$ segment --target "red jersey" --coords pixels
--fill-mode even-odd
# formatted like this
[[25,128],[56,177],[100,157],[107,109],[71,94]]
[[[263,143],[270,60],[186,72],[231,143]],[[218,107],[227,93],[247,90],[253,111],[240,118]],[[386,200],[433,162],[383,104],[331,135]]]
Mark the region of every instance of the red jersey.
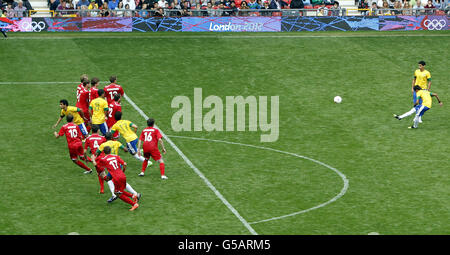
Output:
[[110,84],[104,87],[105,95],[105,97],[109,105],[113,100],[114,102],[114,95],[118,93],[122,96],[124,95],[124,93],[123,89],[120,85],[113,83]]
[[89,92],[89,100],[91,101],[97,98],[98,96],[99,98],[98,93],[98,89],[94,87],[92,87]]
[[106,138],[103,136],[97,134],[93,134],[86,138],[85,143],[85,149],[89,148],[91,152],[92,155],[95,155],[96,152],[102,143],[106,142]]
[[84,112],[88,112],[89,106],[89,91],[84,87],[82,83],[77,87],[77,98],[76,107],[80,108]]
[[117,102],[116,101],[112,101],[108,106],[108,114],[106,122],[109,129],[110,128],[118,121],[115,118],[115,113],[118,111],[122,112],[122,110],[121,105]]
[[160,132],[157,128],[151,127],[146,127],[142,132],[139,138],[139,140],[143,141],[143,147],[144,151],[154,150],[158,150],[158,140],[162,138],[162,136]]
[[106,167],[108,171],[111,175],[113,179],[117,179],[125,177],[125,175],[123,171],[122,170],[121,165],[124,165],[125,163],[118,155],[114,155],[110,154],[105,156],[101,159],[101,164],[105,167]]
[[61,136],[65,135],[67,140],[68,146],[71,147],[77,146],[79,143],[83,143],[82,142],[83,137],[81,131],[77,125],[71,122],[72,123],[68,123],[62,126],[58,134],[60,136]]

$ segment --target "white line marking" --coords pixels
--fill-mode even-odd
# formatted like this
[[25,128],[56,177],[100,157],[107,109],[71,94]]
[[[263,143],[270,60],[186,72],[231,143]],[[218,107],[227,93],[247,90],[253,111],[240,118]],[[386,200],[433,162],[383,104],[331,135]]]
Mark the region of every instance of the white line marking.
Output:
[[184,136],[168,135],[170,137],[183,138],[187,139],[208,141],[217,142],[236,145],[244,146],[261,149],[272,151],[289,155],[308,160],[323,166],[333,171],[340,176],[343,181],[344,185],[339,194],[334,197],[326,202],[308,209],[303,210],[289,214],[285,215],[257,221],[248,223],[251,224],[255,224],[270,221],[281,219],[305,213],[325,206],[335,201],[344,195],[348,189],[349,185],[349,182],[345,175],[343,174],[335,168],[317,160],[304,156],[289,152],[279,150],[267,147],[253,145],[227,141],[210,139],[203,138],[189,137]]
[[[205,176],[186,156],[172,141],[161,129],[159,129],[162,135],[165,139],[172,147],[182,158],[194,171],[206,184],[214,193],[227,207],[244,225],[253,235],[259,235],[250,225],[239,213],[224,197],[211,183]],[[146,120],[149,118],[126,94],[124,94],[124,97],[142,117]],[[158,127],[155,125],[156,129]]]
[[[48,82],[0,82],[0,85],[34,85],[51,84],[72,84],[76,85],[80,83],[81,82],[65,82],[52,81]],[[104,81],[100,81],[100,83],[108,83],[110,82]]]
[[83,39],[152,39],[181,39],[179,38],[188,39],[209,39],[207,38],[216,39],[243,39],[266,38],[360,38],[371,37],[375,38],[392,37],[449,37],[450,34],[431,34],[433,33],[425,34],[408,34],[382,34],[378,35],[374,34],[345,34],[337,35],[339,34],[329,35],[203,35],[190,35],[168,36],[134,36],[130,35],[118,36],[94,36],[90,35],[84,36],[31,36],[19,37],[11,36],[6,40],[60,40]]

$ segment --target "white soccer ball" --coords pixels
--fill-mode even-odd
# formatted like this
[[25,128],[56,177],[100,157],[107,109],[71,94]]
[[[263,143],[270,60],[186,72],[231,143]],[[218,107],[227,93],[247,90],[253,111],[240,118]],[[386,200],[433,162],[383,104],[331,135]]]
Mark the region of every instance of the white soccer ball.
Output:
[[334,102],[337,103],[341,103],[342,102],[342,98],[339,96],[335,96],[334,98]]

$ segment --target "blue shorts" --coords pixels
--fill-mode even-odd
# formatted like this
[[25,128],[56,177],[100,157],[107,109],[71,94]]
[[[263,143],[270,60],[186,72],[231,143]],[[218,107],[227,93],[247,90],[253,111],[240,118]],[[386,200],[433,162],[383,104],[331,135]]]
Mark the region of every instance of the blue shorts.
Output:
[[138,138],[136,138],[136,139],[130,142],[127,142],[127,147],[130,153],[133,155],[137,153],[137,148]]
[[419,109],[417,111],[416,116],[423,116],[426,111],[430,109],[431,108],[429,108],[425,106],[421,105]]
[[79,128],[84,136],[87,136],[88,134],[88,132],[84,123],[82,123],[78,125]]
[[108,128],[106,122],[105,122],[101,124],[95,124],[98,125],[100,130],[103,135],[106,135],[107,131],[108,133]]
[[[414,91],[413,94],[413,104],[415,104],[417,99],[416,91]],[[419,105],[423,104],[422,103],[422,98],[419,98]]]

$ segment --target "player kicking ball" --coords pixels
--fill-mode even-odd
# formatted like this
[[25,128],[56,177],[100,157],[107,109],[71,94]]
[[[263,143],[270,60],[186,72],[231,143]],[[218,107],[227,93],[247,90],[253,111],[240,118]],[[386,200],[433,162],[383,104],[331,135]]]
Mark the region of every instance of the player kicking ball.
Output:
[[143,176],[148,164],[150,156],[154,160],[159,163],[160,169],[161,179],[169,179],[165,174],[165,165],[160,152],[157,145],[160,145],[164,154],[167,153],[163,143],[162,136],[159,130],[154,127],[155,120],[151,118],[147,120],[148,127],[143,130],[139,138],[138,144],[138,148],[137,153],[140,158],[141,154],[141,145],[143,141],[143,152],[145,160],[142,165],[141,173],[139,173],[139,176]]
[[[416,111],[416,113],[415,117],[413,121],[413,125],[407,128],[411,128],[413,129],[417,128],[421,118],[427,110],[428,111],[432,106],[432,96],[436,97],[441,107],[443,105],[440,99],[436,93],[432,93],[427,90],[423,90],[420,86],[416,85],[414,88],[415,93],[416,91],[417,98],[416,98],[414,106],[419,106]],[[422,101],[421,105],[420,102],[420,98]],[[401,118],[396,118],[399,119]]]
[[[131,209],[128,211],[133,211],[139,207],[138,203],[142,195],[138,193],[133,194],[124,190],[131,187],[126,181],[126,177],[125,172],[127,165],[118,155],[112,155],[110,146],[106,146],[103,151],[105,155],[100,161],[100,164],[106,168],[109,174],[106,174],[104,170],[100,175],[107,181],[112,179],[115,189],[115,194],[123,201],[131,205]],[[98,163],[94,161],[94,166]]]
[[77,165],[86,170],[83,174],[89,174],[93,171],[88,167],[81,161],[78,158],[85,160],[85,153],[82,142],[83,137],[80,129],[77,125],[73,123],[73,115],[69,114],[66,116],[67,124],[63,125],[58,134],[55,130],[54,133],[55,138],[62,136],[66,136],[70,157],[73,163]]

